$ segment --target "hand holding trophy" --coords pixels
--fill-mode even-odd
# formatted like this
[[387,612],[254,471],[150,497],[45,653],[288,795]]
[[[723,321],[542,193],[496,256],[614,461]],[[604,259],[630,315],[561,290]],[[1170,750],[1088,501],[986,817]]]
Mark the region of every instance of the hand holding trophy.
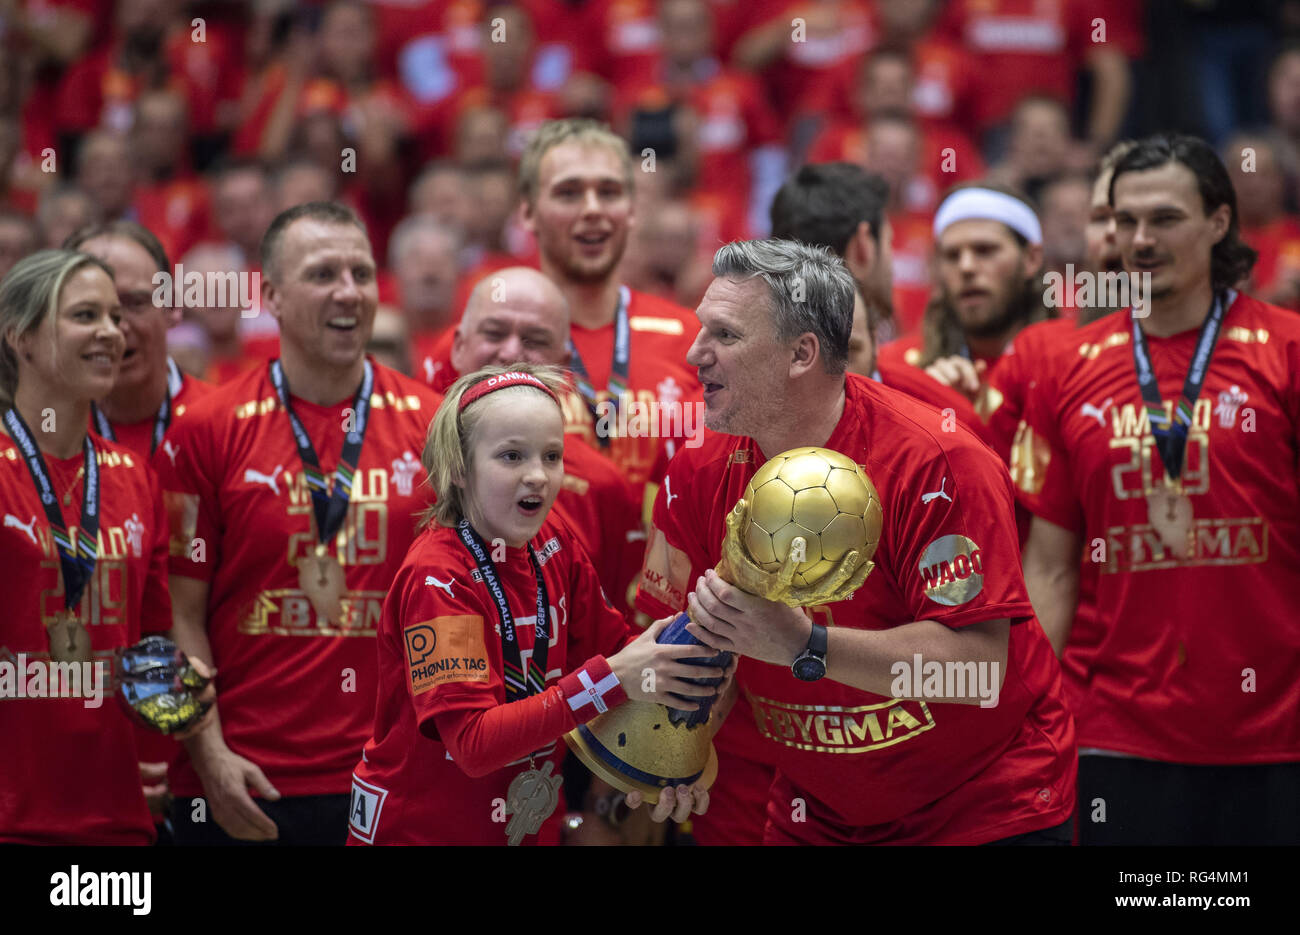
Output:
[[[717,574],[731,584],[751,594],[792,606],[813,606],[848,599],[869,575],[882,524],[881,502],[871,481],[850,457],[824,448],[804,447],[777,454],[758,470],[729,514]],[[567,734],[566,742],[595,774],[625,792],[639,789],[647,802],[656,803],[663,788],[694,784],[707,788],[716,777],[717,762],[711,741],[713,731],[699,729],[709,721],[711,700],[694,712],[677,711],[656,703],[628,702]],[[658,643],[700,644],[686,629],[691,617],[683,612],[658,636]],[[699,665],[724,666],[730,662],[730,652],[683,660]],[[700,683],[717,684],[715,678]]]

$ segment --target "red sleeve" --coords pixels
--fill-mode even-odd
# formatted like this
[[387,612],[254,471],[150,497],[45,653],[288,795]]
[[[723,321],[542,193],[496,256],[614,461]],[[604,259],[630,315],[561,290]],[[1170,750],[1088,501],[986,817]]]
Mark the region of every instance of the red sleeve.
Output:
[[[479,592],[470,588],[463,567],[441,561],[422,564],[406,570],[401,602],[402,640],[408,670],[407,687],[422,734],[441,738],[456,764],[469,776],[484,776],[551,742],[578,725],[627,699],[604,656],[594,656],[538,695],[508,703],[498,653],[489,652],[488,635],[496,640],[494,610],[481,604]],[[439,586],[425,586],[429,577],[451,584],[451,594]],[[596,594],[599,586],[586,562],[589,585]],[[626,632],[621,617],[610,609],[607,614]],[[585,592],[571,591],[569,596],[577,602]]]
[[[1033,616],[1021,570],[1019,540],[1014,517],[1014,496],[1006,470],[990,451],[970,442],[948,447],[943,458],[921,453],[910,463],[903,488],[888,498],[894,508],[886,513],[887,534],[893,543],[890,566],[895,572],[913,620],[933,620],[955,628],[1004,617],[1014,620]],[[946,496],[928,497],[941,490]]]
[[1044,367],[1040,373],[1035,392],[1030,394],[1011,448],[1010,465],[1019,501],[1030,512],[1080,535],[1084,533],[1084,517],[1076,493],[1072,474],[1059,431],[1054,402],[1058,393],[1050,368]]
[[153,457],[152,464],[158,474],[170,532],[168,573],[203,581],[210,581],[214,569],[219,562],[223,525],[217,490],[212,477],[221,475],[221,463],[206,443],[211,436],[211,426],[203,420],[192,417],[176,420]]
[[147,470],[148,489],[153,515],[152,527],[154,534],[149,565],[142,592],[140,610],[140,636],[165,633],[173,628],[168,577],[168,549],[169,535],[168,518],[157,476],[153,470]]
[[[694,536],[688,527],[692,518],[676,490],[685,492],[691,490],[686,458],[678,457],[668,462],[667,474],[654,499],[651,525],[635,601],[636,608],[656,619],[675,615],[685,609],[693,568],[711,567],[702,549],[692,549],[691,544],[706,541],[701,529]],[[675,507],[668,506],[668,492],[677,503]]]
[[[579,725],[625,700],[626,696],[603,657],[595,657],[541,694],[484,710],[456,710],[437,713],[433,717],[436,728],[454,762],[468,775],[475,778],[485,776],[554,741]],[[598,693],[603,685],[613,684],[601,693],[601,707],[589,703],[588,681]],[[422,722],[422,730],[429,733],[427,725]]]

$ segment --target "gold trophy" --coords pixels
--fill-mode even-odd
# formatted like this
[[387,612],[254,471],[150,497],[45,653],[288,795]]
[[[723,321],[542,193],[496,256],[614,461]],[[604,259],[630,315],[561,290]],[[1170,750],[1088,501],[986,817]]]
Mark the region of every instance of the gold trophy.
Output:
[[[875,487],[860,467],[845,455],[824,448],[804,447],[777,454],[758,470],[728,516],[717,575],[746,592],[798,608],[847,600],[860,587],[872,569],[882,523],[882,510]],[[624,792],[638,789],[649,803],[657,802],[661,789],[696,782],[708,788],[717,776],[717,759],[711,741],[714,730],[706,729],[713,702],[704,702],[697,712],[685,712],[657,703],[629,701],[566,734],[565,741],[594,774]],[[657,638],[660,643],[702,645],[684,629],[690,617],[682,612]],[[731,653],[683,660],[703,666],[726,666]],[[698,680],[703,684],[717,684],[717,678]]]

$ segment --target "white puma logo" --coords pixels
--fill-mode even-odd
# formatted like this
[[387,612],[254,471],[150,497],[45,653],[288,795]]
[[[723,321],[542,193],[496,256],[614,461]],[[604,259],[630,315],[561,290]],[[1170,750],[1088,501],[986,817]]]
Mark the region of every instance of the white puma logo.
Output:
[[1081,407],[1080,414],[1085,417],[1095,418],[1100,426],[1104,429],[1106,425],[1105,418],[1106,411],[1109,409],[1113,401],[1113,397],[1107,397],[1102,403],[1100,407],[1096,407],[1086,401]]
[[425,582],[426,586],[433,586],[445,590],[450,598],[454,598],[452,591],[452,586],[455,582],[453,577],[446,583],[441,582],[440,580],[432,576],[426,576]]
[[946,481],[946,475],[941,482],[941,489],[935,492],[931,492],[923,494],[922,499],[923,504],[929,503],[937,498],[941,498],[953,502],[951,497],[945,493]]
[[670,484],[670,478],[665,477],[664,486],[666,498],[666,508],[671,508],[671,500],[679,496],[671,493]]
[[178,449],[174,447],[169,439],[163,441],[163,450],[168,456],[174,467],[175,465],[175,458],[178,453]]
[[277,497],[279,494],[278,485],[276,479],[282,469],[282,465],[277,465],[271,475],[266,475],[254,469],[250,468],[246,469],[244,475],[244,483],[253,483],[264,484],[270,487]]
[[28,523],[24,524],[15,516],[11,514],[6,514],[4,524],[5,528],[12,527],[22,529],[29,537],[33,544],[39,544],[37,538],[34,533],[34,525],[37,517],[33,515]]

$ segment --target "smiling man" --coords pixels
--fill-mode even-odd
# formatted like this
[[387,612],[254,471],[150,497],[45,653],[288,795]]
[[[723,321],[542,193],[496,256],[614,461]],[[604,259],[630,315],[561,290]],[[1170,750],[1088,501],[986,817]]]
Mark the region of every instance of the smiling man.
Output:
[[[566,431],[576,430],[613,460],[638,490],[648,480],[662,449],[685,437],[678,424],[672,438],[663,438],[655,404],[685,404],[698,397],[698,381],[685,359],[696,323],[688,310],[661,299],[629,289],[619,281],[618,270],[634,219],[633,204],[634,166],[625,141],[596,120],[575,119],[546,122],[535,134],[521,158],[519,174],[523,226],[536,237],[543,271],[568,301],[571,319],[572,369],[583,406],[578,412],[566,411]],[[628,411],[627,432],[619,433],[623,418],[614,417],[619,410]],[[636,421],[633,406],[652,417]]]
[[[935,432],[932,410],[902,393],[846,371],[854,284],[842,262],[827,250],[773,239],[727,244],[714,256],[714,280],[697,310],[700,327],[689,356],[705,388],[707,434],[702,447],[684,449],[672,462],[659,497],[637,600],[639,609],[656,616],[689,608],[692,633],[710,646],[740,654],[738,705],[714,741],[722,753],[777,767],[767,798],[764,843],[1070,843],[1075,764],[1072,721],[1060,697],[1059,669],[1028,602],[1020,571],[1009,477],[994,455],[967,430]],[[848,455],[873,480],[884,512],[874,569],[857,590],[809,611],[749,595],[716,576],[727,517],[762,464],[783,451],[808,445]],[[992,673],[1001,693],[993,707],[982,707],[973,690],[896,693],[898,666],[912,667],[918,653],[925,661]],[[726,796],[728,778],[721,772],[712,800]]]
[[430,500],[417,459],[440,398],[430,390],[364,356],[377,308],[376,267],[364,226],[349,210],[331,203],[308,203],[285,211],[272,222],[262,243],[262,303],[280,324],[281,357],[218,388],[175,426],[154,458],[172,517],[170,582],[177,644],[217,668],[218,717],[186,743],[187,753],[173,769],[173,821],[177,843],[230,843],[231,838],[297,844],[342,844],[346,838],[348,794],[357,751],[370,735],[376,684],[375,632],[384,596],[413,538],[417,514]]
[[173,419],[182,418],[193,403],[211,391],[210,385],[184,374],[167,353],[166,337],[169,329],[180,322],[181,308],[156,304],[152,299],[158,289],[153,279],[159,273],[171,276],[168,258],[159,240],[146,228],[132,221],[117,221],[85,227],[70,237],[63,247],[92,255],[106,263],[112,270],[122,309],[121,329],[125,338],[125,351],[113,391],[92,410],[95,430],[103,437],[121,442],[147,459],[158,446]]
[[1208,143],[1189,136],[1158,136],[1143,140],[1118,161],[1108,187],[1124,270],[1151,274],[1149,316],[1117,312],[1079,330],[1040,375],[1017,439],[1013,470],[1022,501],[1034,514],[1024,558],[1025,575],[1037,614],[1058,652],[1071,636],[1081,549],[1097,564],[1098,633],[1086,657],[1079,714],[1081,842],[1085,844],[1283,844],[1300,838],[1294,790],[1300,785],[1300,723],[1294,675],[1300,668],[1300,620],[1293,608],[1300,577],[1300,486],[1295,471],[1300,436],[1300,318],[1233,290],[1249,273],[1256,255],[1239,237],[1235,195],[1227,171]]

